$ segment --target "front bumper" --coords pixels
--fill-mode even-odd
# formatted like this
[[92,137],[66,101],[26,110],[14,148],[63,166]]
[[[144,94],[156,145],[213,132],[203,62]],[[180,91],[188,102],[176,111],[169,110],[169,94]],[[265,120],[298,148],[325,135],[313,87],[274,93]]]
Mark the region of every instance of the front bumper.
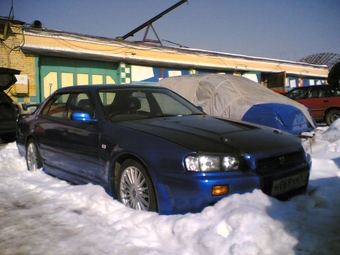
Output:
[[[272,197],[274,197],[280,200],[287,200],[294,196],[306,193],[307,189],[311,166],[311,158],[309,155],[305,163],[291,168],[284,171],[269,171],[265,174],[261,175],[252,173],[234,172],[194,173],[185,172],[180,175],[166,177],[161,181],[162,185],[158,185],[157,191],[159,214],[174,214],[192,212],[192,213],[201,212],[205,207],[213,205],[220,200],[233,194],[242,194],[250,192],[256,189],[260,189],[267,195],[272,196],[273,184],[275,181],[289,179],[290,177],[299,176],[302,172],[307,179],[303,186],[299,186],[290,190],[286,190],[282,193],[276,194]],[[216,196],[212,195],[212,190],[214,186],[219,186],[222,185],[227,185],[229,190],[228,194]]]

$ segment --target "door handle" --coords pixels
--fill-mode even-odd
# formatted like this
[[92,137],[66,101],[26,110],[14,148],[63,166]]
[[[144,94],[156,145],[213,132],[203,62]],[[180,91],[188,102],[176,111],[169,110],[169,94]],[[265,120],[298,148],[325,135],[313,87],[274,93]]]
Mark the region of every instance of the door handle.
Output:
[[325,100],[322,102],[327,103],[329,102],[329,100]]

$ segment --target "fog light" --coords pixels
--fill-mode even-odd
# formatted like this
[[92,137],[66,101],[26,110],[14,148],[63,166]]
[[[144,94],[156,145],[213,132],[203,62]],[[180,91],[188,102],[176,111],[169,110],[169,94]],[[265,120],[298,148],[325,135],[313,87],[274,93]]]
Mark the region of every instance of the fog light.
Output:
[[216,196],[219,195],[224,195],[228,193],[229,191],[229,189],[227,185],[219,185],[217,186],[213,186],[212,191],[212,195]]

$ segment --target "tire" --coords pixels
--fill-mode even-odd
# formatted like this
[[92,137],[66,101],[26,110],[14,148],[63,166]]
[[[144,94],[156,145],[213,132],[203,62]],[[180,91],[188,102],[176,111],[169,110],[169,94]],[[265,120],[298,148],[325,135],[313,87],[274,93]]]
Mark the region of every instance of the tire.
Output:
[[336,109],[331,109],[333,110],[328,111],[325,116],[325,121],[328,126],[329,126],[336,120],[340,117],[340,110]]
[[27,144],[26,149],[26,159],[27,167],[29,171],[36,171],[41,168],[43,167],[42,159],[37,145],[34,139],[30,139]]
[[151,180],[143,166],[136,161],[131,159],[127,159],[121,166],[118,173],[117,178],[117,196],[118,200],[128,207],[138,210],[149,211],[157,211],[157,207],[156,198],[153,186]]

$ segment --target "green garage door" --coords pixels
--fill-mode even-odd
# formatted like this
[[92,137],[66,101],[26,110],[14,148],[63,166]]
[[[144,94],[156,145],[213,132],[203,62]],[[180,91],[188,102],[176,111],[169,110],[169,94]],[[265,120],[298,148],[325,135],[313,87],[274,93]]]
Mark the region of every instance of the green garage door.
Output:
[[117,80],[117,70],[119,65],[118,63],[94,61],[87,60],[73,59],[50,57],[39,57],[40,79],[40,98],[41,102],[57,89],[62,87],[71,86],[93,84],[114,84]]

